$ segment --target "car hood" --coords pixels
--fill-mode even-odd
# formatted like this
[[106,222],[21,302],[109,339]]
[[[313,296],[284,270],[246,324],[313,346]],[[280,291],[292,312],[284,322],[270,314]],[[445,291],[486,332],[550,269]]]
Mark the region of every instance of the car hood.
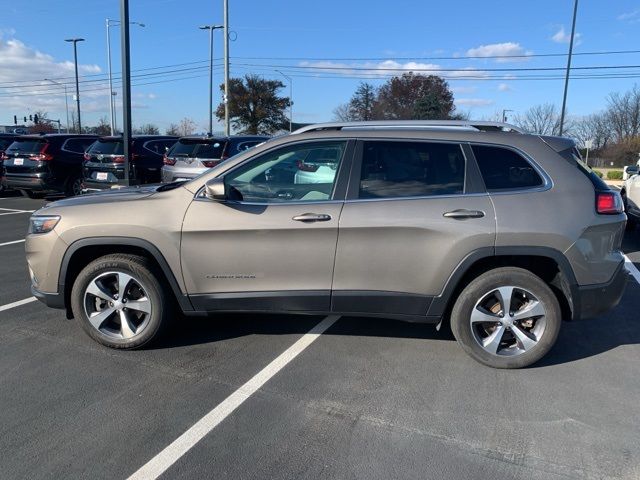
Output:
[[131,201],[149,197],[157,192],[159,185],[144,185],[124,188],[120,189],[112,189],[94,193],[77,196],[60,200],[46,204],[41,210],[49,208],[73,206],[78,205],[105,204],[116,202]]

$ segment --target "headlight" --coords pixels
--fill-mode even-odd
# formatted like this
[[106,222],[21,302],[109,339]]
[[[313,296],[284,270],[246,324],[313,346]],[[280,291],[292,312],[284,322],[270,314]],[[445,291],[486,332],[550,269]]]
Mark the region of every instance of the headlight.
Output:
[[28,233],[33,234],[40,234],[47,233],[54,229],[60,220],[61,216],[31,216],[30,221]]

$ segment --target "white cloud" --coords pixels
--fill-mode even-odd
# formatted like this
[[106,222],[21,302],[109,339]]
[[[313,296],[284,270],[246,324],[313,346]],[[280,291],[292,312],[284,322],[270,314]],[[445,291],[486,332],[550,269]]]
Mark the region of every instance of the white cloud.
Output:
[[476,86],[455,86],[450,88],[451,91],[456,94],[466,94],[473,93],[478,90]]
[[505,83],[500,83],[498,86],[498,90],[502,92],[512,91],[512,88],[509,84]]
[[635,10],[618,15],[617,19],[621,21],[627,22],[632,24],[640,22],[640,9],[635,9]]
[[[558,31],[551,37],[551,40],[557,43],[570,43],[570,33],[565,32],[564,26],[560,26]],[[577,32],[576,31],[574,42],[575,45],[581,45],[581,40],[582,34]]]
[[456,105],[467,106],[472,106],[483,107],[491,105],[495,102],[489,99],[473,98],[462,98],[455,100]]
[[[3,40],[2,35],[11,34],[11,30],[3,30],[0,36],[0,87],[0,109],[6,109],[17,114],[23,114],[27,112],[40,109],[60,112],[64,112],[64,95],[62,87],[43,80],[47,78],[58,79],[68,78],[68,80],[56,80],[62,83],[68,82],[69,102],[71,103],[71,96],[73,89],[74,63],[70,61],[57,61],[50,55],[41,52],[28,46],[16,39]],[[80,75],[101,73],[100,67],[94,64],[79,64],[79,71]],[[94,97],[107,96],[105,91],[99,93],[94,91],[83,92],[81,85],[81,99]],[[86,103],[87,111],[98,107],[91,102]],[[91,88],[99,88],[100,83],[92,84]],[[104,109],[108,107],[108,102],[104,100]]]
[[504,42],[506,43],[501,43],[482,45],[478,47],[467,50],[466,55],[468,56],[480,58],[495,57],[516,57],[514,58],[495,58],[495,61],[501,63],[519,61],[526,61],[530,59],[525,56],[531,55],[533,52],[525,50],[519,43],[511,42]]
[[300,62],[300,67],[308,67],[317,73],[330,73],[340,75],[357,75],[363,77],[375,79],[392,75],[400,75],[407,72],[413,72],[426,75],[436,75],[448,77],[462,78],[477,77],[485,77],[488,75],[472,67],[467,67],[460,69],[446,69],[440,65],[431,63],[409,62],[401,63],[394,60],[387,60],[380,62],[350,63],[344,63],[328,61]]

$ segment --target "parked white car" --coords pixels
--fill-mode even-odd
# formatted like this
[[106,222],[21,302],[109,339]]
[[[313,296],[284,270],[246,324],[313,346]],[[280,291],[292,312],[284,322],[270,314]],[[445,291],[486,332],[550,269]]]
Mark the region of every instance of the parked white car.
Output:
[[627,180],[634,175],[638,174],[640,170],[640,167],[637,165],[628,165],[630,166],[625,166],[623,170],[623,180],[625,181]]
[[625,210],[628,218],[628,222],[627,224],[631,229],[640,222],[640,175],[637,170],[635,174],[631,175],[626,179],[621,191]]

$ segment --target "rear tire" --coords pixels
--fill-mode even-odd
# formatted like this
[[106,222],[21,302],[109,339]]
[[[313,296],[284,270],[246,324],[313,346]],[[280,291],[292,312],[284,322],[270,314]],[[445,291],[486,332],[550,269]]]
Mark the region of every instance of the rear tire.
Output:
[[68,178],[65,187],[65,195],[68,197],[76,196],[82,194],[82,188],[83,178],[80,176],[73,176]]
[[27,197],[31,199],[39,199],[43,198],[46,194],[42,192],[38,192],[31,190],[21,190],[22,195]]
[[555,343],[559,332],[562,319],[560,305],[554,293],[545,282],[529,271],[514,266],[495,269],[482,274],[465,287],[454,304],[451,316],[451,326],[454,336],[465,352],[480,363],[495,368],[520,368],[528,366],[536,362],[546,355]]
[[169,297],[163,286],[160,275],[147,258],[128,254],[112,254],[98,258],[85,267],[76,278],[71,293],[71,304],[74,316],[86,333],[97,342],[112,348],[123,349],[135,349],[143,347],[158,339],[168,323],[171,313]]

